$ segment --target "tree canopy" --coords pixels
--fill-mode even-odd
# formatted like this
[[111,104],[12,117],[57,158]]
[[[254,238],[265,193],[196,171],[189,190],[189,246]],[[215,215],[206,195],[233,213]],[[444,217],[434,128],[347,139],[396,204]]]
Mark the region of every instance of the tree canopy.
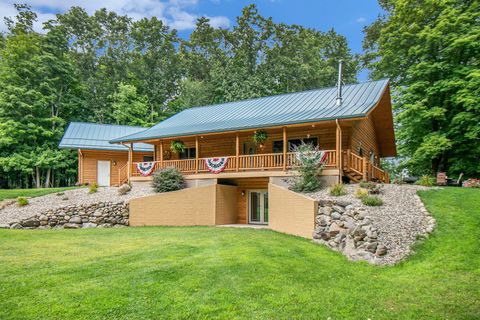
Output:
[[76,180],[76,152],[56,148],[67,124],[72,121],[83,121],[148,126],[189,107],[296,91],[332,85],[336,83],[336,68],[339,58],[344,61],[346,82],[355,82],[359,64],[358,58],[352,54],[345,37],[332,30],[324,32],[295,25],[276,23],[270,18],[261,16],[254,5],[245,6],[232,29],[213,28],[207,18],[200,18],[188,39],[180,39],[175,31],[154,17],[134,21],[129,17],[102,9],[90,15],[82,7],[74,7],[46,23],[41,33],[34,32],[33,26],[37,16],[27,5],[15,5],[18,12],[17,16],[6,19],[8,31],[0,36],[0,187],[56,186],[70,184]]
[[365,29],[364,47],[366,64],[372,71],[372,78],[390,77],[393,85],[398,146],[401,155],[408,158],[404,165],[417,174],[445,171],[455,175],[464,172],[467,176],[480,175],[480,5],[479,1],[455,0],[380,0],[381,4],[386,13]]

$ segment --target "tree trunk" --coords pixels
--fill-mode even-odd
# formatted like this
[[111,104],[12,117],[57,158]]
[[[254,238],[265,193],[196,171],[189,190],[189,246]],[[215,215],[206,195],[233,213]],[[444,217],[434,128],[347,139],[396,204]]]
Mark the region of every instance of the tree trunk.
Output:
[[35,168],[36,172],[35,177],[35,187],[37,188],[41,188],[40,177],[40,169],[37,165]]
[[47,188],[48,188],[50,184],[51,168],[48,168],[46,174],[45,182],[44,187]]

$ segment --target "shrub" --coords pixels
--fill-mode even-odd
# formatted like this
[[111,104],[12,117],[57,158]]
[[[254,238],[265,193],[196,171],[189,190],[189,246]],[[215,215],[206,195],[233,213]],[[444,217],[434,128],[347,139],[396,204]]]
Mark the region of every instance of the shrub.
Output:
[[370,189],[368,189],[369,194],[381,194],[383,191],[383,186],[380,184],[374,183],[376,184],[371,185]]
[[130,185],[128,184],[125,184],[121,185],[118,189],[118,191],[117,191],[119,195],[124,195],[126,194],[132,189]]
[[419,180],[416,181],[415,184],[423,186],[425,186],[429,187],[434,185],[435,183],[435,178],[432,177],[428,175],[424,175],[420,177]]
[[295,179],[291,189],[298,192],[315,192],[321,188],[321,184],[319,177],[323,169],[322,159],[323,153],[316,147],[311,144],[302,143],[302,144],[293,148],[293,150],[296,154],[296,162],[299,175]]
[[97,192],[98,190],[98,184],[95,182],[94,182],[90,184],[89,189],[89,193],[92,194]]
[[29,203],[28,199],[24,197],[18,197],[17,200],[17,205],[21,207],[24,206],[28,205]]
[[383,205],[383,201],[380,197],[376,196],[370,196],[368,195],[363,197],[362,196],[361,200],[364,205],[371,206],[379,206]]
[[338,183],[334,185],[330,188],[329,194],[333,196],[340,196],[345,195],[347,194],[345,186],[343,183]]
[[364,197],[368,196],[368,190],[364,188],[363,188],[359,187],[361,188],[357,188],[355,192],[355,197],[360,199]]
[[184,187],[184,182],[182,174],[177,169],[172,167],[172,168],[161,169],[155,172],[153,176],[153,180],[152,185],[156,192],[166,192],[179,190]]

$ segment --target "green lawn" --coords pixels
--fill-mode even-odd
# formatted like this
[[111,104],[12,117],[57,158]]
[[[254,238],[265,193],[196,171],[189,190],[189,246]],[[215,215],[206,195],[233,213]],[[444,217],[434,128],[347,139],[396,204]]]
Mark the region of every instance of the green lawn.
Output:
[[199,318],[242,319],[400,319],[480,319],[480,190],[451,189],[421,192],[422,197],[438,221],[438,228],[431,237],[417,248],[417,254],[395,267],[374,267],[362,262],[352,263],[339,254],[300,238],[263,230],[200,227],[57,230],[38,231],[0,230],[0,319],[195,319]]
[[18,197],[36,197],[46,195],[52,193],[61,192],[67,190],[78,188],[79,187],[64,187],[62,188],[47,188],[25,189],[0,189],[0,201],[7,199],[14,199]]

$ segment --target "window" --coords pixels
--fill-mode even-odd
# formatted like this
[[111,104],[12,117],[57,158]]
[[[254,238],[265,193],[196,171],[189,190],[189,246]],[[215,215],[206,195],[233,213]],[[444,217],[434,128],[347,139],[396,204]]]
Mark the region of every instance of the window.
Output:
[[150,162],[154,161],[153,156],[143,156],[143,162]]
[[194,148],[185,148],[185,150],[181,153],[179,155],[179,159],[192,159],[196,158],[196,149]]
[[[294,139],[288,140],[288,150],[286,151],[291,151],[293,148],[302,144],[302,142],[306,144],[312,144],[315,146],[319,145],[318,144],[318,138],[314,137],[314,138]],[[283,152],[283,141],[274,141],[273,144],[273,153],[279,153]]]

